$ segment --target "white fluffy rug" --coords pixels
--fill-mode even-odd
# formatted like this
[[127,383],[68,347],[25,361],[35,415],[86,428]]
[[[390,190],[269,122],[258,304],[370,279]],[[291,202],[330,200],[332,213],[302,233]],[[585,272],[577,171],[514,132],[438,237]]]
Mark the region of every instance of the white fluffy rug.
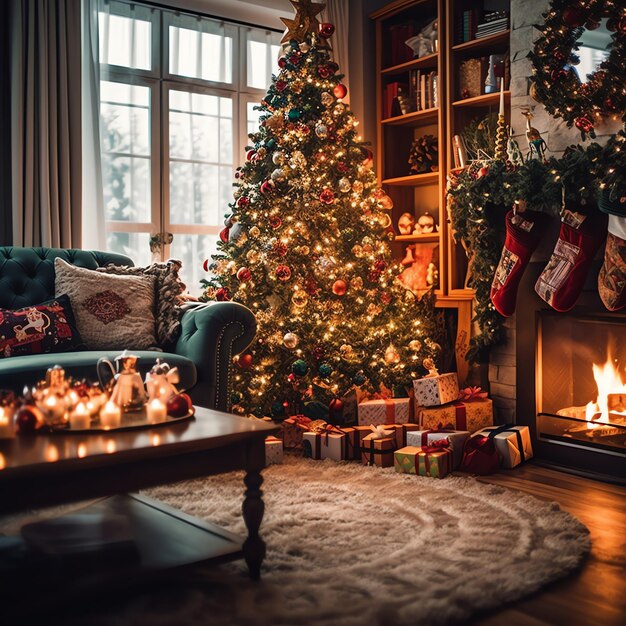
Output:
[[[89,624],[215,625],[343,625],[438,624],[458,622],[479,611],[494,608],[525,595],[575,569],[591,547],[587,529],[555,503],[547,503],[518,492],[480,483],[469,477],[449,477],[442,480],[395,474],[394,469],[383,470],[354,464],[286,457],[285,465],[270,467],[264,472],[266,512],[261,531],[269,547],[261,584],[249,582],[243,562],[203,569],[177,586],[164,586],[113,610],[107,615],[89,616]],[[244,525],[241,517],[242,475],[237,473],[149,490],[149,495],[243,535]]]

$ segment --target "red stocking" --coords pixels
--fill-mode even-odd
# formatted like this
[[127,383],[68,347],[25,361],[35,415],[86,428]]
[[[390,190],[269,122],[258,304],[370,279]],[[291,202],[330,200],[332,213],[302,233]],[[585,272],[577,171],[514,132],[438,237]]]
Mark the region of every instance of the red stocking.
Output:
[[506,317],[510,316],[514,313],[517,293],[520,281],[532,254],[538,245],[549,217],[542,213],[531,211],[516,213],[512,210],[506,214],[506,237],[502,254],[492,284],[490,296],[493,305],[500,314]]
[[608,233],[605,251],[604,262],[598,278],[598,288],[601,299],[608,310],[615,311],[626,306],[626,217],[620,217],[613,215],[609,215],[608,222]]
[[607,215],[596,211],[588,216],[566,210],[563,215],[559,237],[550,260],[535,285],[535,290],[541,298],[557,311],[562,312],[570,310],[575,304],[584,284],[592,260],[605,239],[607,232]]

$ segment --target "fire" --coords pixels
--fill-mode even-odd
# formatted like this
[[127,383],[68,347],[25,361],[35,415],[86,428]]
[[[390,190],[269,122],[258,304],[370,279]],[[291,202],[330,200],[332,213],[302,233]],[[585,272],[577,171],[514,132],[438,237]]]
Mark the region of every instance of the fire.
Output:
[[[599,423],[609,423],[609,417],[608,398],[609,394],[626,394],[626,382],[615,365],[609,353],[607,360],[603,365],[593,363],[593,374],[597,386],[598,394],[596,402],[589,402],[586,406],[586,419],[588,422],[588,428],[596,428]],[[613,410],[610,412],[626,415],[626,412]]]

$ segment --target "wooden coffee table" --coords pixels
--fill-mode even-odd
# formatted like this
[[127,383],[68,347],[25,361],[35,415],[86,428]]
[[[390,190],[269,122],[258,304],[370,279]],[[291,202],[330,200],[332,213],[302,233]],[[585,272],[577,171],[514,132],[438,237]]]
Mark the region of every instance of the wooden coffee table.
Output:
[[[107,497],[91,506],[99,510],[105,506],[133,517],[134,527],[141,529],[140,558],[134,573],[140,575],[142,566],[150,570],[160,570],[209,561],[224,561],[244,557],[252,579],[258,579],[266,545],[258,534],[264,512],[261,486],[263,481],[261,473],[265,465],[264,438],[279,431],[275,425],[197,407],[194,419],[169,425],[139,430],[92,434],[59,434],[20,436],[13,440],[0,440],[0,515],[90,499]],[[143,497],[119,495],[173,482],[233,471],[245,470],[245,490],[242,509],[248,535],[243,541],[229,532]],[[173,544],[164,549],[169,535]]]

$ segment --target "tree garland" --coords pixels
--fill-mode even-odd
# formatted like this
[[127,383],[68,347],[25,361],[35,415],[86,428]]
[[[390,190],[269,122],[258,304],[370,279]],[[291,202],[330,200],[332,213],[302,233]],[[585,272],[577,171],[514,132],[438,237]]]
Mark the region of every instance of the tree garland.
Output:
[[[624,83],[626,72],[626,8],[621,0],[552,0],[549,11],[544,14],[545,20],[544,25],[534,25],[542,33],[529,54],[533,67],[534,80],[531,89],[531,96],[544,105],[550,115],[563,118],[569,127],[575,125],[581,132],[583,140],[587,137],[595,138],[594,126],[597,119],[618,115],[626,122],[626,91]],[[599,27],[601,18],[608,18],[607,28],[613,32],[609,56],[588,78],[588,82],[582,82],[575,67],[579,62],[577,43],[585,29],[593,30]]]
[[[492,160],[473,162],[457,176],[451,175],[448,184],[448,209],[455,239],[463,244],[469,255],[469,286],[476,290],[476,299],[474,321],[478,324],[479,333],[472,338],[467,357],[471,362],[483,362],[492,346],[500,344],[505,338],[503,317],[497,312],[490,299],[491,283],[500,258],[504,236],[504,218],[508,210],[517,203],[521,210],[529,209],[557,216],[564,203],[569,206],[575,205],[577,211],[587,213],[597,210],[602,189],[607,187],[607,162],[614,164],[617,158],[624,159],[623,153],[610,142],[604,149],[595,142],[586,147],[570,146],[559,159],[553,157],[546,161],[530,160],[514,168],[511,163]],[[623,169],[620,174],[614,176],[613,186],[626,191]],[[621,143],[626,151],[626,134],[621,134]],[[626,209],[626,199],[620,205]]]

